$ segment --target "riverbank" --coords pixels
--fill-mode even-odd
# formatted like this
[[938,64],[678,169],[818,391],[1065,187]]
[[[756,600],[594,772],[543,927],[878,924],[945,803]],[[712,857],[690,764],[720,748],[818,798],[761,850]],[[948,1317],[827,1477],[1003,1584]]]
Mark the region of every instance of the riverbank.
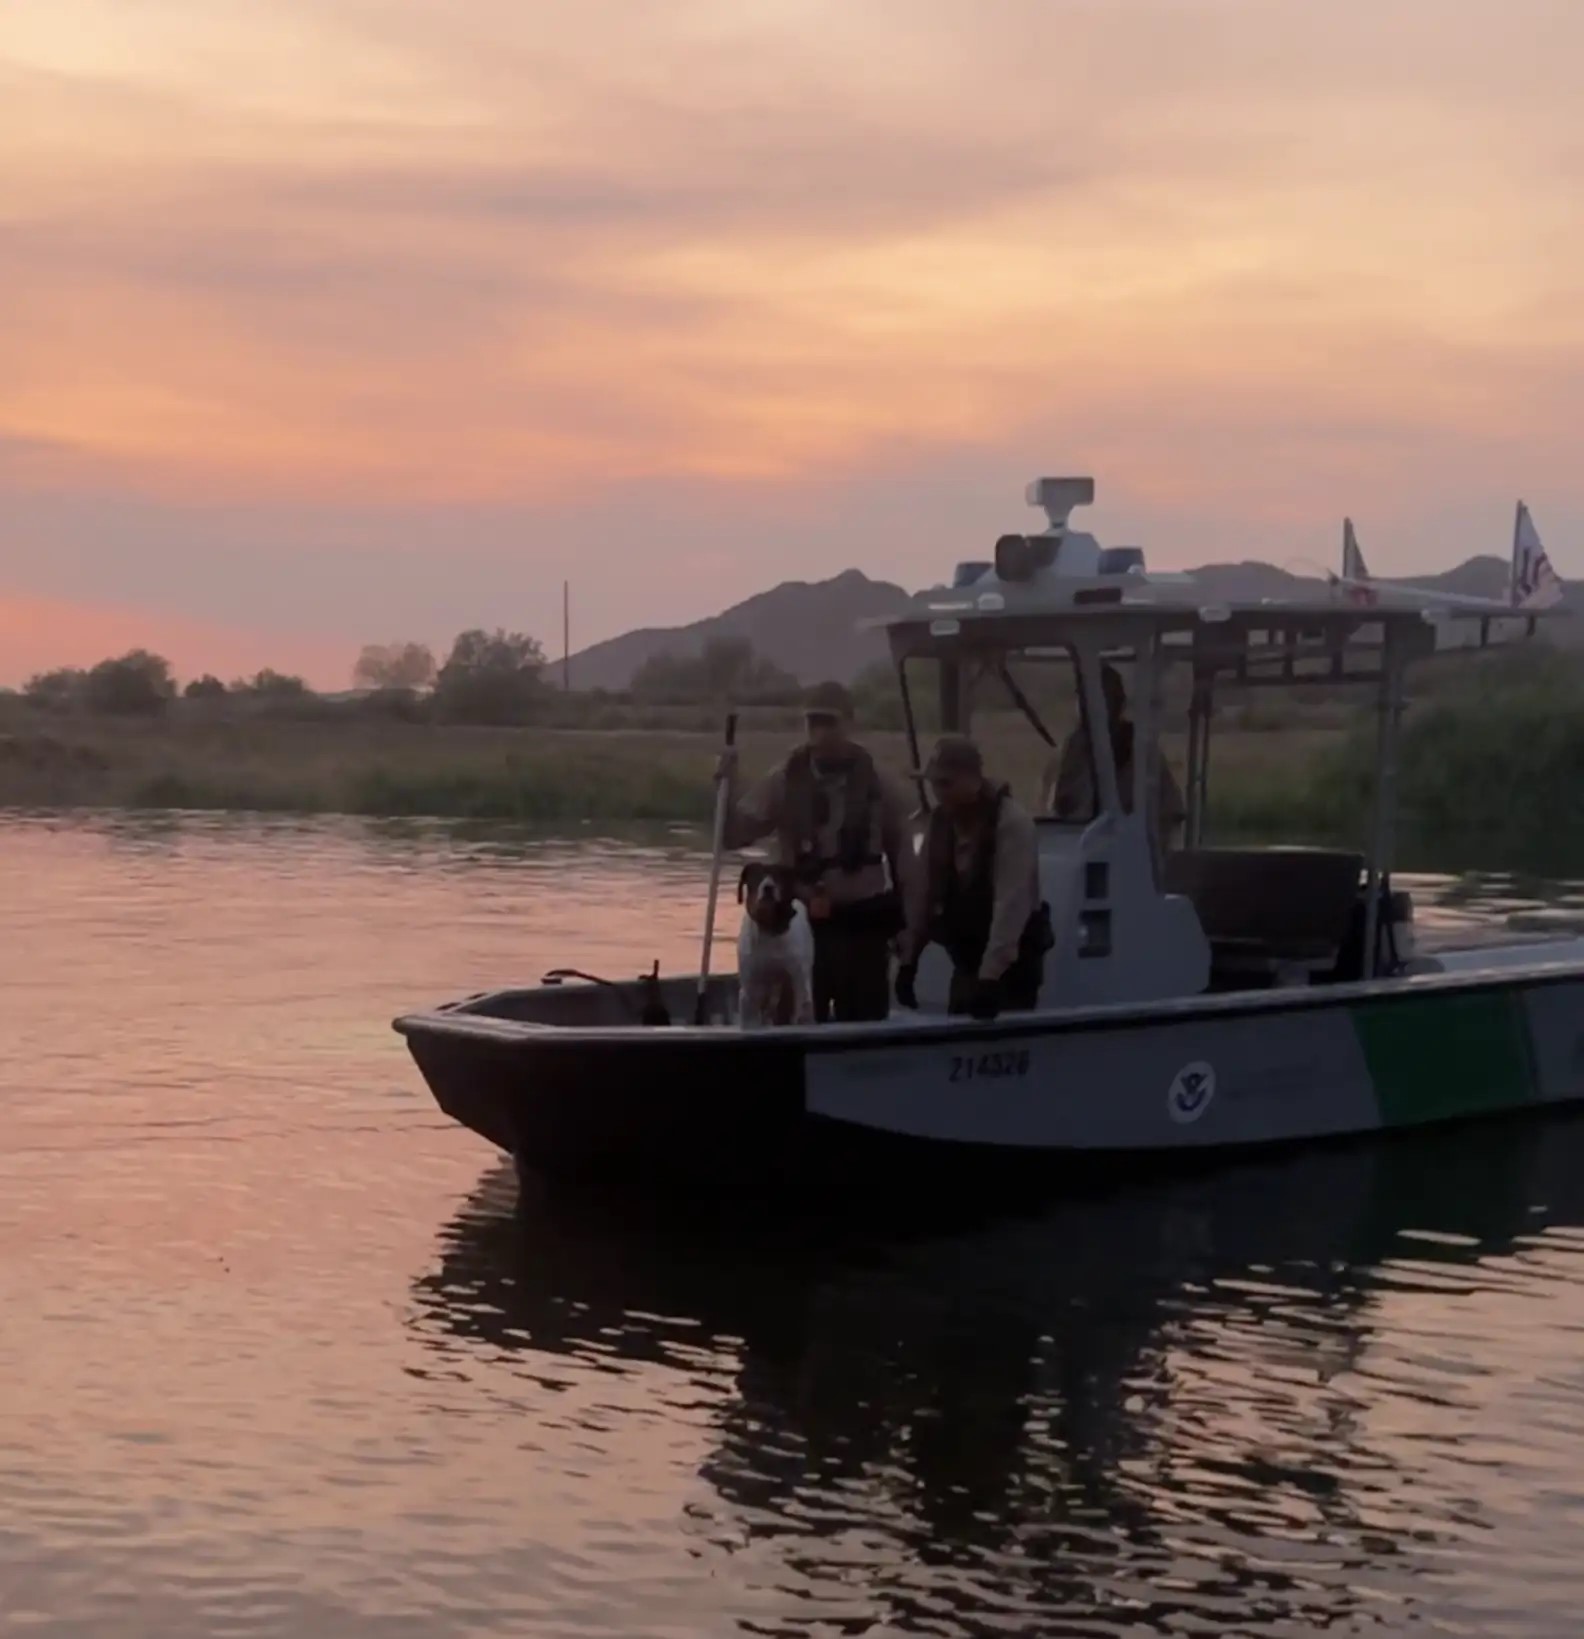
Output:
[[[159,719],[117,719],[13,709],[0,711],[0,808],[236,811],[451,819],[560,828],[654,822],[707,822],[719,736],[689,728],[488,728],[345,716],[327,719],[175,713]],[[1584,871],[1584,708],[1576,695],[1537,685],[1426,703],[1409,711],[1400,774],[1399,860],[1405,868],[1527,870],[1553,876]],[[1219,729],[1212,748],[1209,840],[1363,845],[1369,810],[1369,718],[1363,714],[1299,724],[1232,719]],[[1035,800],[1049,753],[1021,718],[1001,712],[983,716],[979,732],[992,770],[1026,802]],[[750,722],[741,739],[742,765],[751,776],[776,764],[796,741],[787,722]],[[901,733],[877,730],[863,736],[883,766],[903,775],[911,762]],[[1165,752],[1181,777],[1185,752],[1179,737],[1167,736]]]
[[[710,814],[717,734],[649,729],[474,728],[388,721],[205,720],[135,720],[17,714],[0,724],[0,807],[163,808],[457,818],[529,822],[703,820]],[[1260,787],[1289,791],[1306,766],[1342,738],[1335,729],[1281,732],[1230,731],[1216,742],[1217,796],[1236,812],[1255,802]],[[1048,752],[1020,719],[991,716],[982,735],[993,770],[1029,802],[1036,797]],[[782,759],[796,739],[786,728],[749,728],[741,738],[741,762],[750,776]],[[911,762],[903,735],[882,731],[863,736],[883,765],[902,775]],[[1180,765],[1181,750],[1169,739],[1166,750]]]

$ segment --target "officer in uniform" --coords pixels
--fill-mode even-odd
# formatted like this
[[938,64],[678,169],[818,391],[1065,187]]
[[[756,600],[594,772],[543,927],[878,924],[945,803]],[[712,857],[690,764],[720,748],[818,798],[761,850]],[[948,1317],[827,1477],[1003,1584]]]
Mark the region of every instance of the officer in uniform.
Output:
[[942,945],[953,963],[949,1010],[984,1020],[1004,1010],[1024,1011],[1037,1006],[1045,955],[1052,943],[1048,908],[1040,899],[1035,821],[1002,787],[986,779],[981,751],[970,738],[949,735],[939,741],[924,773],[936,801],[925,836],[922,864],[907,902],[895,994],[903,1007],[917,1007],[915,988],[918,958],[930,942]]
[[721,769],[730,793],[724,842],[735,850],[769,838],[774,861],[793,870],[815,934],[815,1017],[845,1021],[885,1019],[890,1011],[890,951],[903,923],[903,905],[914,866],[907,803],[899,786],[880,772],[870,754],[851,738],[854,710],[850,694],[840,683],[824,682],[805,701],[806,742],[746,796],[736,789],[736,752],[725,753]]

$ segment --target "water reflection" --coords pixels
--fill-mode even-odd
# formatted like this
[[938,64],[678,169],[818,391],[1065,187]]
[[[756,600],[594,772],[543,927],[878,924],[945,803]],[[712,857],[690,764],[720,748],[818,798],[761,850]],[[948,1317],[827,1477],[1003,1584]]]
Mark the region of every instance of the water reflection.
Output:
[[[511,1178],[437,1113],[387,1022],[393,1013],[573,960],[601,972],[696,959],[705,871],[686,836],[591,844],[379,822],[109,815],[0,820],[0,1016],[6,1125],[0,1163],[0,1628],[52,1635],[556,1635],[782,1633],[1310,1632],[1327,1625],[1465,1633],[1548,1636],[1576,1631],[1584,1505],[1580,1139],[1557,1125],[1278,1166],[988,1219],[961,1203],[911,1202],[909,1234],[878,1220],[750,1235],[739,1225],[614,1222],[544,1205],[514,1221]],[[1489,883],[1432,914],[1458,919],[1524,898],[1522,885]]]
[[1434,1420],[1462,1403],[1469,1380],[1513,1373],[1525,1345],[1499,1332],[1447,1324],[1448,1313],[1497,1311],[1540,1279],[1542,1256],[1575,1256],[1567,1231],[1584,1223],[1584,1123],[1516,1124],[1330,1152],[1049,1207],[1013,1220],[932,1224],[915,1232],[796,1227],[755,1235],[589,1216],[588,1210],[542,1203],[512,1215],[510,1179],[494,1175],[443,1233],[438,1267],[417,1282],[414,1325],[434,1353],[453,1360],[475,1353],[562,1377],[645,1366],[650,1395],[685,1401],[722,1373],[729,1383],[710,1398],[705,1501],[692,1523],[707,1551],[769,1578],[781,1604],[744,1625],[753,1632],[953,1633],[1154,1631],[1195,1622],[1217,1632],[1308,1631],[1341,1623],[1395,1623],[1415,1575],[1504,1501],[1499,1480],[1471,1475],[1456,1441],[1436,1445]]

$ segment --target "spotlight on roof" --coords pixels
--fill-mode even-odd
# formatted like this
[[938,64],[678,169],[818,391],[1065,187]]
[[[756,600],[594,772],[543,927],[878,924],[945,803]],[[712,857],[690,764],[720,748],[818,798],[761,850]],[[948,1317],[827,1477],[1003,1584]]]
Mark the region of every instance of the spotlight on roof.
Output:
[[1028,504],[1038,507],[1046,513],[1051,530],[1058,532],[1065,530],[1071,511],[1080,506],[1092,505],[1095,495],[1095,483],[1093,477],[1042,477],[1034,480],[1027,486],[1026,497]]
[[1104,575],[1130,574],[1134,572],[1143,573],[1146,567],[1143,550],[1135,545],[1100,549],[1098,571]]
[[994,552],[996,577],[1004,582],[1028,582],[1040,571],[1049,568],[1055,561],[1061,538],[1057,534],[1029,536],[1018,534],[1005,534],[996,541]]

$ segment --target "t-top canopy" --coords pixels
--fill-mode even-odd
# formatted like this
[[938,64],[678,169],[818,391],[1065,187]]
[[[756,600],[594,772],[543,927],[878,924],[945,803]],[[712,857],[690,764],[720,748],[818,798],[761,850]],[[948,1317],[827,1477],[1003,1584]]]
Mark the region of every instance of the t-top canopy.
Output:
[[895,615],[864,624],[886,630],[896,660],[1061,652],[1077,644],[1120,654],[1158,646],[1164,658],[1194,661],[1201,670],[1234,672],[1246,681],[1361,680],[1377,667],[1348,665],[1349,656],[1378,658],[1387,648],[1403,663],[1437,651],[1440,630],[1456,633],[1448,649],[1489,647],[1493,630],[1533,629],[1539,611],[1464,599],[1443,603],[1428,592],[1422,601],[1359,603],[1317,583],[1314,597],[1219,601],[1205,599],[1191,574],[1151,572],[1137,549],[1102,549],[1094,537],[1072,530],[1066,519],[1073,507],[1093,501],[1093,479],[1041,479],[1029,484],[1027,499],[1045,511],[1051,527],[1035,535],[1000,537],[993,560],[961,564],[952,584],[920,593]]
[[1149,647],[1165,662],[1191,663],[1201,673],[1229,674],[1247,683],[1348,682],[1375,676],[1387,646],[1405,663],[1434,653],[1438,636],[1434,626],[1419,610],[1365,610],[1320,604],[1251,603],[1200,607],[1186,602],[1139,602],[1062,605],[1049,610],[953,610],[939,604],[889,620],[886,627],[894,659],[948,660],[1065,657],[1070,648],[1088,648],[1111,658],[1126,658]]

